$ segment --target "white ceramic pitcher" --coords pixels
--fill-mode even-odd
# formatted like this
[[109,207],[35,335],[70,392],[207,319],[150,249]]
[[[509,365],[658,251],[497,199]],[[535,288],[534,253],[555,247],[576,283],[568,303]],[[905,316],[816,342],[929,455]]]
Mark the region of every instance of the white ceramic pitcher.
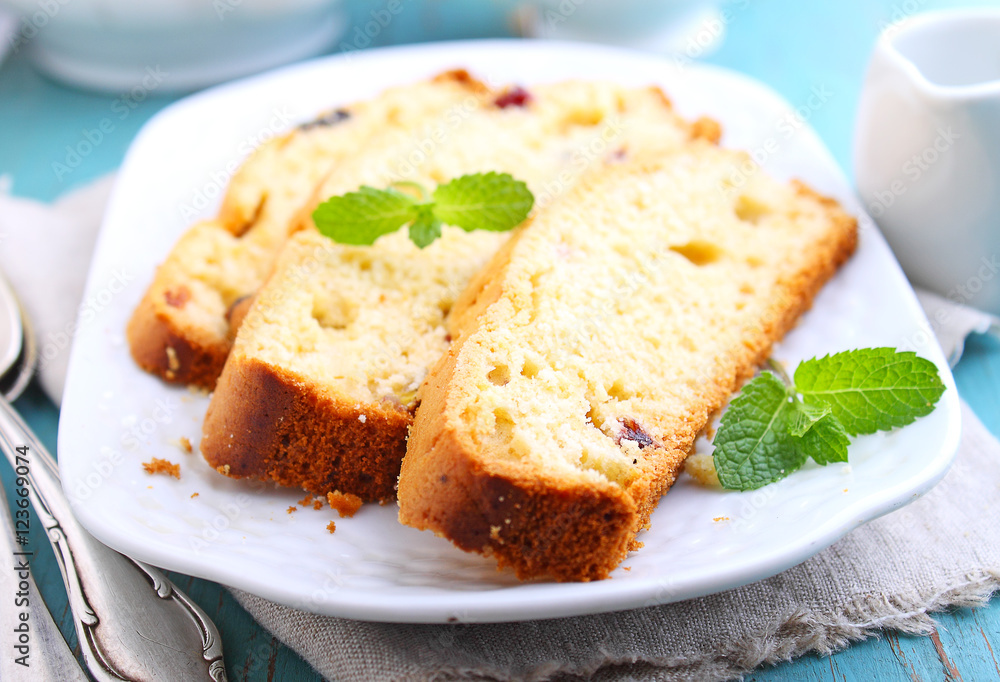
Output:
[[1000,8],[924,13],[887,29],[879,39],[871,60],[860,102],[855,137],[854,159],[857,188],[870,214],[875,218],[911,281],[960,302],[1000,314]]

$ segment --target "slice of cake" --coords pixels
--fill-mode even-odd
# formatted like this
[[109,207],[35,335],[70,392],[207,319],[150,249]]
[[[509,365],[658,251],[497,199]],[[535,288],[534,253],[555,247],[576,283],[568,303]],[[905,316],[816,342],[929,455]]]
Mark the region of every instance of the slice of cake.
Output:
[[216,219],[197,223],[182,236],[158,271],[128,324],[127,335],[133,357],[142,368],[170,382],[191,384],[210,389],[214,386],[231,347],[240,311],[234,304],[257,291],[291,232],[298,228],[295,217],[333,167],[361,153],[373,139],[392,131],[401,133],[456,116],[476,107],[492,106],[490,90],[461,71],[448,72],[432,80],[390,90],[375,99],[334,110],[259,147],[233,176]]
[[455,341],[425,380],[398,486],[401,522],[443,535],[463,549],[493,556],[523,579],[546,576],[562,581],[604,579],[634,547],[660,496],[672,485],[696,438],[729,397],[753,372],[856,246],[856,223],[832,201],[817,196],[801,185],[778,183],[757,170],[737,188],[730,181],[753,164],[745,154],[699,144],[656,161],[613,167],[589,177],[522,228],[455,304],[451,328]]
[[[335,489],[371,500],[392,500],[418,389],[428,369],[449,346],[445,320],[456,298],[507,238],[506,233],[466,232],[445,225],[443,237],[421,251],[408,239],[405,229],[381,238],[369,247],[345,247],[317,234],[309,219],[311,205],[301,216],[307,226],[290,241],[273,274],[246,315],[206,415],[200,451],[212,465],[230,476],[266,479],[324,494]],[[694,134],[718,137],[718,128],[706,120],[693,127],[677,116],[659,89],[631,89],[601,83],[564,83],[500,92],[486,106],[466,112],[464,116],[406,134],[388,131],[361,155],[337,166],[316,194],[313,203],[368,185],[383,188],[395,180],[418,181],[429,189],[468,172],[507,171],[531,186],[539,209],[570,188],[589,166],[686,145]]]

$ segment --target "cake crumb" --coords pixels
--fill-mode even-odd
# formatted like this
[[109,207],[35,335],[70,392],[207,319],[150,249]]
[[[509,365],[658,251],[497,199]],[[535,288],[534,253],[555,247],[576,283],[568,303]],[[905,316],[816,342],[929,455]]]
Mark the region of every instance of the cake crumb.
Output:
[[721,516],[719,517],[714,517],[713,520],[715,522],[719,522],[726,521],[730,520],[730,518],[726,516]]
[[162,474],[171,476],[180,480],[180,465],[173,463],[168,460],[153,457],[149,462],[144,462],[142,465],[146,472],[151,475],[156,474]]
[[168,368],[167,372],[170,374],[175,374],[180,368],[180,363],[176,351],[173,347],[167,346],[166,348],[166,352],[168,364]]
[[197,492],[195,492],[190,496],[192,500],[193,499],[199,496],[201,494]]
[[329,533],[333,534],[335,532],[336,528],[335,522],[332,519],[329,524],[326,527]]
[[286,510],[288,514],[291,514],[297,511],[298,507],[297,507],[293,505],[287,508],[287,510]]
[[323,505],[323,501],[319,499],[317,499],[313,501],[313,508],[314,510],[318,510],[322,509]]
[[342,493],[339,491],[334,491],[327,494],[327,500],[331,508],[335,509],[339,514],[341,518],[347,517],[351,517],[359,510],[364,501],[358,496],[350,493]]
[[314,497],[312,493],[308,493],[304,498],[297,503],[300,507],[305,507],[312,504]]
[[628,566],[624,567],[622,567],[624,571],[629,572],[632,570],[632,567]]
[[193,446],[190,440],[186,437],[181,436],[179,440],[179,444],[182,450],[187,454],[193,454]]
[[230,472],[230,464],[225,464],[225,465],[217,467],[216,468],[217,471],[222,474],[228,476]]
[[685,472],[702,485],[708,487],[717,488],[721,487],[712,456],[700,453],[696,453],[691,455],[685,460],[684,467]]
[[358,416],[358,418],[359,422],[364,423],[366,423],[367,419],[366,414],[362,414]]

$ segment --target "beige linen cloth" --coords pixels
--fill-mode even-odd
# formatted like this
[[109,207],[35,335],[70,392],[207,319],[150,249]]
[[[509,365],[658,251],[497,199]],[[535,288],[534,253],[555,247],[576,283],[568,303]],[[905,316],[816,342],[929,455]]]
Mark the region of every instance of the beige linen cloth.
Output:
[[[1000,446],[965,404],[963,434],[957,461],[943,482],[917,502],[858,529],[828,549],[796,567],[767,580],[724,593],[664,606],[565,619],[482,625],[416,625],[361,622],[302,613],[233,589],[234,596],[260,623],[331,680],[367,682],[373,680],[563,680],[585,675],[597,680],[697,680],[734,678],[762,664],[774,663],[810,652],[824,654],[889,628],[926,635],[935,628],[930,613],[952,605],[981,605],[1000,584],[1000,522],[995,511],[1000,495]],[[64,329],[80,295],[85,265],[111,181],[104,179],[49,206],[0,195],[0,264],[25,299],[41,336]],[[994,319],[923,293],[922,300],[948,356],[956,361],[965,337],[972,331],[988,331]],[[42,383],[55,400],[61,395],[64,363],[49,362]]]

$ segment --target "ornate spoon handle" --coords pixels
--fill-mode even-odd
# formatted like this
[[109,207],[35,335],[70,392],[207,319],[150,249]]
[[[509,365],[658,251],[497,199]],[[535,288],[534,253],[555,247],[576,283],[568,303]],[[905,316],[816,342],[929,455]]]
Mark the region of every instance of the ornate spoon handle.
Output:
[[[20,680],[48,680],[64,682],[85,682],[89,679],[73,655],[42,599],[32,577],[34,552],[16,542],[21,535],[15,531],[15,519],[10,518],[6,496],[0,486],[0,550],[4,558],[0,572],[0,584],[12,585],[14,614],[0,631],[0,641],[4,655],[0,656],[0,679],[13,681]],[[26,508],[20,504],[15,507],[18,526],[24,534]]]
[[100,543],[78,524],[64,495],[54,460],[9,404],[0,397],[0,447],[15,470],[18,488],[25,488],[52,545],[63,576],[81,648],[92,676],[101,682],[173,680],[226,680],[219,633],[209,617],[157,569],[129,558]]

